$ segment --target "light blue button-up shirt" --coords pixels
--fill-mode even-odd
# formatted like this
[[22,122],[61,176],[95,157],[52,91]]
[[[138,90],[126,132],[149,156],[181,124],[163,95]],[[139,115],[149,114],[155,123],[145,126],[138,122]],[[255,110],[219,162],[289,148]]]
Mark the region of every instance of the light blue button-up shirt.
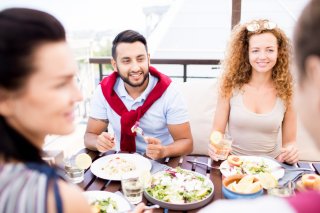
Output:
[[[164,93],[149,109],[140,119],[140,127],[144,130],[145,136],[154,137],[160,139],[163,145],[167,145],[172,143],[173,139],[167,127],[168,124],[181,124],[189,121],[189,117],[186,104],[180,92],[176,87],[174,83],[172,82]],[[110,106],[107,102],[102,92],[101,85],[98,85],[91,100],[90,117],[100,119],[108,120],[115,134],[116,144],[116,149],[120,151],[120,133],[121,129],[120,122],[120,117]],[[115,91],[126,107],[128,111],[136,109],[143,104],[146,98],[158,82],[157,78],[149,74],[149,82],[147,87],[143,93],[139,97],[134,100],[127,92],[125,89],[123,80],[119,77],[117,79],[114,88]],[[136,138],[136,144],[137,152],[144,153],[146,149],[146,144],[141,136],[137,135]]]

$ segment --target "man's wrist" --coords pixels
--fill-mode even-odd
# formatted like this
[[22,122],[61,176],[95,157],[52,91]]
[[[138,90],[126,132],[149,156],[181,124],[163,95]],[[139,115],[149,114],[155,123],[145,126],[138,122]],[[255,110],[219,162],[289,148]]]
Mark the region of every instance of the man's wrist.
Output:
[[161,156],[162,154],[161,158],[164,158],[168,156],[169,155],[168,150],[168,146],[162,146],[162,152]]

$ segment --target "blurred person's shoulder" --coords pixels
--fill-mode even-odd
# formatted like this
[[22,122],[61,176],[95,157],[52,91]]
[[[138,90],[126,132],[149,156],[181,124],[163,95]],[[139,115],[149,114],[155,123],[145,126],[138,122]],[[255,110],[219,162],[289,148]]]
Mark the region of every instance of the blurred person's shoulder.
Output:
[[300,193],[299,193],[295,196],[288,198],[287,199],[288,203],[297,211],[295,212],[303,213],[316,212],[320,212],[320,201],[319,203],[320,197],[320,192],[318,191],[308,191]]

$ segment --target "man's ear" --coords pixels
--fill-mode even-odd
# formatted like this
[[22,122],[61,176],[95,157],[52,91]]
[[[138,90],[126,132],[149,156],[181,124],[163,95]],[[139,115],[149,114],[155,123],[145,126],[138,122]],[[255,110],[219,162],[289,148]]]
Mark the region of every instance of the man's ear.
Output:
[[308,56],[305,61],[305,67],[306,75],[309,79],[310,80],[316,85],[317,85],[320,90],[320,58],[319,56],[311,55],[312,56]]
[[150,60],[150,53],[148,53],[148,63],[149,67],[151,63]]
[[111,64],[113,68],[114,71],[118,72],[116,62],[112,57],[111,62]]

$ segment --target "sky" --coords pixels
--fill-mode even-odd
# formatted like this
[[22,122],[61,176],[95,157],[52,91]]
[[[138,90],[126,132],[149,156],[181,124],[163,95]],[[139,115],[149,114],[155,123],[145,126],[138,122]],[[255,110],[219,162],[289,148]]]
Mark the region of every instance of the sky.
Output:
[[143,7],[147,5],[158,4],[159,0],[26,0],[0,0],[0,9],[11,7],[25,7],[43,10],[50,13],[60,20],[68,31],[87,30],[123,29],[130,28],[136,30],[141,30],[145,28],[145,17],[143,11]]

